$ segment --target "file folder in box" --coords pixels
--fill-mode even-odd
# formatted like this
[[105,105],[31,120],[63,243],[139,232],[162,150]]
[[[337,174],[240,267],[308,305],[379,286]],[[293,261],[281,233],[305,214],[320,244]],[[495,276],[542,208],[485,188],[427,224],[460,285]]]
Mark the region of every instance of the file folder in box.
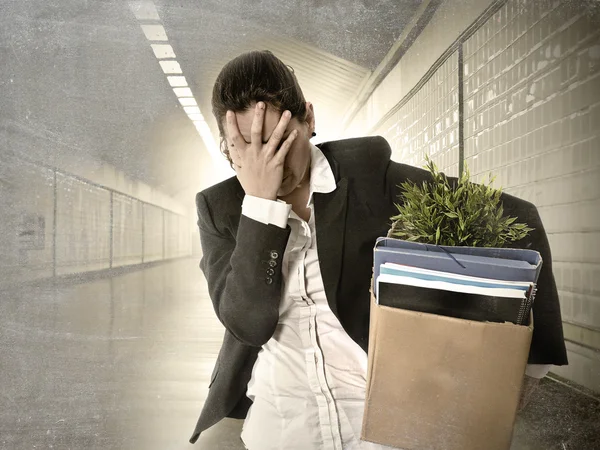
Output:
[[501,248],[440,246],[406,241],[392,238],[378,238],[374,248],[374,280],[378,279],[381,264],[388,262],[439,271],[484,278],[491,278],[496,280],[537,282],[542,263],[541,255],[537,251],[525,249]]

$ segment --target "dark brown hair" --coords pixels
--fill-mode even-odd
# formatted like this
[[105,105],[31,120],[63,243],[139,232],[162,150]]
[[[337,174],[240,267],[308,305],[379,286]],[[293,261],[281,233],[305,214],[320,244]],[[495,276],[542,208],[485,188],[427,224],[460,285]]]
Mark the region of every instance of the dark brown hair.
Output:
[[213,88],[212,101],[212,110],[218,124],[219,130],[221,151],[232,164],[225,138],[225,131],[223,127],[223,121],[228,110],[239,112],[246,111],[253,103],[262,101],[282,112],[288,110],[301,121],[305,120],[307,112],[304,96],[292,68],[286,65],[270,51],[252,51],[241,55],[232,60],[224,66],[217,78]]

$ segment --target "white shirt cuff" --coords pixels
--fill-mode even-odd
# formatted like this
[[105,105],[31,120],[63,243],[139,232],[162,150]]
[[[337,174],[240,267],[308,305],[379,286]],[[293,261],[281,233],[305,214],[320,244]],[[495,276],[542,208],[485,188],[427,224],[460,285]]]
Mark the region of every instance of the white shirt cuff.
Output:
[[272,224],[284,229],[286,228],[289,216],[292,206],[281,200],[274,201],[249,195],[245,195],[242,206],[242,214],[252,219],[265,224]]
[[528,364],[526,368],[526,375],[531,377],[540,379],[546,376],[550,369],[551,369],[552,365],[538,364]]

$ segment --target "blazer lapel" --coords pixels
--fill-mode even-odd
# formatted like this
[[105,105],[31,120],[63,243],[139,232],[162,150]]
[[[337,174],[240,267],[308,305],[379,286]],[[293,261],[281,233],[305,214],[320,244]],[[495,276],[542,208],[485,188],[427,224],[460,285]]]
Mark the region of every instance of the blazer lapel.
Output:
[[241,185],[238,181],[235,187],[237,197],[239,201],[239,212],[236,214],[229,215],[228,219],[229,221],[231,232],[233,237],[236,238],[240,219],[241,217],[241,208],[245,194],[245,193]]
[[347,190],[348,180],[344,178],[338,181],[336,189],[330,193],[315,193],[313,198],[315,210],[315,224],[317,232],[317,246],[322,278],[328,303],[333,313],[337,316],[337,293],[340,277],[343,254],[343,246],[345,235],[345,228],[347,205]]

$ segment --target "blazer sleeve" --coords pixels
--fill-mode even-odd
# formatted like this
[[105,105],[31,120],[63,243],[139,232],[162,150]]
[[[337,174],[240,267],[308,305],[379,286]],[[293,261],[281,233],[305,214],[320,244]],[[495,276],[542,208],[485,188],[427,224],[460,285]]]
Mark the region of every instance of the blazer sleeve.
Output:
[[207,281],[209,293],[217,316],[223,324],[238,340],[247,345],[260,347],[270,339],[274,332],[279,318],[279,306],[281,298],[282,276],[281,263],[291,228],[283,229],[275,225],[267,225],[241,215],[237,232],[235,238],[224,231],[219,230],[215,224],[212,208],[204,194],[200,192],[196,197],[198,224],[203,255],[200,264]]
[[503,193],[502,199],[506,215],[518,217],[518,221],[527,223],[529,227],[534,228],[527,237],[510,245],[515,248],[526,248],[538,251],[542,259],[542,265],[537,284],[537,291],[533,306],[534,328],[528,363],[533,364],[543,364],[564,365],[568,364],[567,354],[564,339],[558,291],[552,269],[552,257],[549,242],[543,224],[536,206],[531,203]]
[[[552,269],[552,260],[549,242],[536,206],[531,203],[513,196],[503,193],[501,199],[506,215],[518,217],[518,221],[527,223],[533,230],[525,239],[509,244],[515,248],[529,248],[539,252],[543,261],[537,285],[537,292],[533,308],[534,328],[528,361],[529,364],[543,364],[564,365],[568,364],[567,356],[563,333],[560,307],[558,293]],[[399,185],[407,180],[419,184],[425,181],[431,181],[431,176],[427,170],[398,163],[390,160],[385,173],[385,193],[391,203],[400,201],[398,197],[401,192]],[[452,185],[457,182],[457,177],[447,177]]]

